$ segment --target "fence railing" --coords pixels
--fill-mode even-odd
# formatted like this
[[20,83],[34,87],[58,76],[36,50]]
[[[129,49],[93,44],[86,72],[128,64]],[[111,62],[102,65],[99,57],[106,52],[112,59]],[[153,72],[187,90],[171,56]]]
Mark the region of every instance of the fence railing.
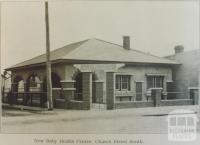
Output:
[[2,101],[3,103],[7,103],[12,105],[16,104],[17,105],[21,105],[38,106],[42,106],[40,107],[44,106],[44,104],[46,100],[47,96],[46,98],[46,92],[30,91],[32,92],[18,92],[4,91],[3,94]]
[[167,97],[166,96],[166,100],[180,99],[187,99],[191,97],[189,95],[188,92],[165,92]]

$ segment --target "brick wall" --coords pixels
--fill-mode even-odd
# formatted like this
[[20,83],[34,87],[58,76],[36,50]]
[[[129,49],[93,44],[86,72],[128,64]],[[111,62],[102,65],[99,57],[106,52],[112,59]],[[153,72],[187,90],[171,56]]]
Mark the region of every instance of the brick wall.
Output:
[[83,105],[85,105],[83,101],[79,101],[71,100],[70,101],[68,104],[68,109],[82,110],[87,110],[87,108]]
[[193,105],[193,100],[189,99],[176,99],[174,100],[161,100],[160,102],[160,106],[174,106],[189,105]]
[[115,109],[132,108],[140,108],[149,107],[153,107],[154,105],[155,104],[151,101],[152,102],[124,102],[116,103],[115,105]]

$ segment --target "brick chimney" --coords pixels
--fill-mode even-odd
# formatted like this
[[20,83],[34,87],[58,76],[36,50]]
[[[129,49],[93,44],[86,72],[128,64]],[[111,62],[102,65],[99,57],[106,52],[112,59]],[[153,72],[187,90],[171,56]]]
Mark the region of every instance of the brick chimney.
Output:
[[176,54],[184,52],[184,46],[180,45],[178,45],[174,47],[175,53]]
[[128,36],[123,36],[123,48],[129,50],[130,50],[130,37]]

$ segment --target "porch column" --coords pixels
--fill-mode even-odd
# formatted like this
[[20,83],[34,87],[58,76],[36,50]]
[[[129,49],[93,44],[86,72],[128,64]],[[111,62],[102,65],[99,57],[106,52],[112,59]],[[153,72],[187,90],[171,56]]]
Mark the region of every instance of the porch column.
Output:
[[11,94],[8,99],[8,102],[10,105],[18,103],[17,102],[17,98],[15,93],[14,95],[14,90],[16,89],[17,85],[17,83],[11,83]]
[[82,72],[82,80],[83,78],[82,83],[83,83],[82,85],[83,89],[82,87],[83,99],[84,106],[83,104],[83,109],[88,110],[91,108],[92,102],[92,74],[89,70],[88,72]]
[[43,81],[39,81],[38,83],[40,86],[39,92],[40,91],[41,92],[40,97],[40,106],[42,107],[46,100],[45,101],[46,94],[44,92],[44,86]]
[[27,92],[26,87],[27,89],[27,83],[28,82],[24,81],[24,90],[23,101],[23,105],[27,105],[28,100],[27,97]]
[[155,107],[160,106],[161,96],[162,92],[162,88],[155,88],[150,91],[152,91],[152,95],[154,103],[154,105]]
[[106,96],[107,110],[111,110],[114,109],[115,103],[115,77],[114,72],[107,72],[106,75]]

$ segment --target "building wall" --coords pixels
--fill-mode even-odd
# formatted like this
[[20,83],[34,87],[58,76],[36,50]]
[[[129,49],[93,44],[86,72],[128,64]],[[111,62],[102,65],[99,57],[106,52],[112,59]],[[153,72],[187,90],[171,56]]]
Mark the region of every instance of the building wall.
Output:
[[[166,91],[166,82],[171,81],[172,81],[172,68],[168,66],[151,66],[147,65],[143,66],[137,66],[131,65],[133,66],[121,64],[83,64],[81,65],[75,65],[79,70],[84,71],[90,71],[96,75],[98,79],[99,80],[103,82],[103,102],[106,102],[106,72],[114,72],[117,74],[122,74],[126,73],[132,75],[131,80],[131,92],[134,93],[135,93],[135,83],[136,81],[143,82],[142,84],[143,88],[143,96],[142,100],[146,100],[145,94],[147,90],[147,85],[146,74],[161,74],[165,75],[164,80],[164,91]],[[125,91],[124,93],[126,93]]]
[[[149,74],[161,74],[165,75],[164,83],[165,83],[172,80],[172,71],[171,67],[167,66],[154,66],[146,65],[142,66],[119,64],[80,64],[76,65],[72,64],[55,64],[53,65],[52,66],[52,72],[55,72],[61,79],[62,80],[71,81],[69,80],[74,80],[75,75],[79,72],[90,72],[93,74],[95,74],[96,80],[99,84],[100,81],[102,85],[101,87],[102,91],[96,91],[97,93],[100,92],[99,96],[103,94],[103,103],[106,103],[106,73],[109,72],[114,72],[114,74],[122,74],[126,73],[132,75],[131,78],[131,92],[135,93],[135,82],[138,81],[143,82],[143,92],[145,95],[147,88],[146,83],[146,75]],[[41,81],[42,79],[43,81],[46,75],[45,71],[45,67],[36,67],[34,68],[17,70],[12,72],[13,76],[17,76],[17,75],[21,76],[25,82],[29,76],[34,73],[38,75]],[[146,100],[145,96],[144,94],[142,100]],[[166,84],[163,89],[166,90]],[[121,92],[124,93],[126,92]]]
[[150,66],[146,65],[148,66],[126,66],[119,69],[119,72],[123,73],[127,73],[127,72],[133,75],[132,80],[132,88],[131,88],[134,93],[135,93],[136,89],[136,82],[142,82],[142,87],[143,95],[142,100],[146,100],[146,96],[145,96],[147,89],[147,74],[158,74],[165,75],[164,78],[164,86],[163,90],[166,91],[167,91],[166,84],[168,81],[172,81],[172,69],[171,67],[157,66]]
[[173,69],[173,78],[175,82],[175,90],[178,92],[185,92],[188,94],[186,95],[178,95],[178,98],[182,98],[184,97],[188,98],[189,96],[188,88],[191,87],[198,87],[199,76],[199,72],[200,60],[199,61],[200,55],[200,51],[198,50],[193,50],[195,51],[185,52],[180,53],[167,57],[170,59],[176,60],[177,61],[181,63],[181,65],[180,66]]

